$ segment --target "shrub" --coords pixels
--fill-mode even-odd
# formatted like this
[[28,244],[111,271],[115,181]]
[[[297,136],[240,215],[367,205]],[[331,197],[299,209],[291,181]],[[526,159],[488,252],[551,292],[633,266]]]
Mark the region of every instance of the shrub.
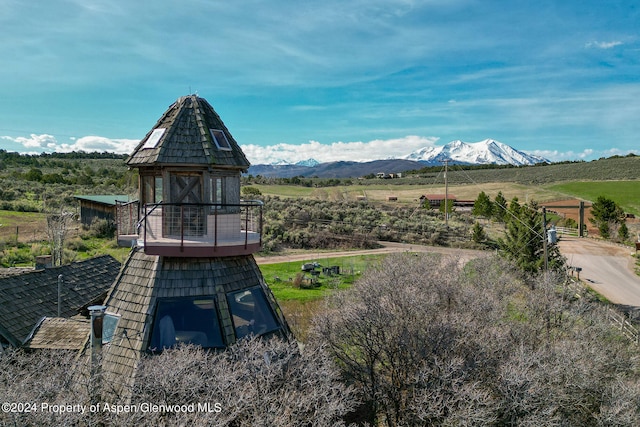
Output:
[[65,243],[65,248],[73,251],[80,252],[85,252],[89,250],[89,248],[84,240],[80,238],[72,238],[74,239],[66,240]]
[[109,221],[105,219],[95,219],[91,224],[89,228],[89,236],[100,238],[113,238],[115,235],[116,227],[113,221]]
[[422,425],[636,425],[640,424],[640,376],[637,369],[637,346],[609,324],[608,313],[583,298],[568,298],[575,293],[563,286],[564,276],[560,274],[540,274],[523,281],[517,268],[495,257],[478,259],[464,266],[455,258],[438,258],[421,254],[399,254],[386,257],[379,267],[371,269],[351,289],[329,296],[326,310],[315,319],[310,338],[325,344],[338,363],[345,380],[355,386],[362,405],[358,422],[379,426]]
[[241,190],[241,194],[245,196],[258,196],[262,195],[261,191],[258,188],[250,186],[243,186]]
[[[342,416],[352,409],[355,401],[352,390],[340,381],[339,372],[324,348],[310,344],[300,351],[297,343],[278,340],[244,339],[223,352],[208,352],[194,346],[184,346],[164,351],[161,355],[144,357],[138,367],[130,402],[118,401],[112,402],[108,383],[102,383],[104,401],[99,400],[100,410],[84,414],[79,411],[69,411],[59,414],[38,410],[34,412],[0,412],[0,425],[29,425],[48,426],[71,425],[98,425],[121,426],[141,425],[298,426],[342,426]],[[87,357],[78,358],[76,352],[55,352],[46,350],[32,353],[17,350],[8,352],[0,357],[0,395],[8,402],[36,402],[40,410],[40,403],[68,405],[75,404],[87,405],[92,397],[99,396],[99,392],[90,393],[96,382],[88,381]],[[111,413],[102,409],[107,402],[119,405],[130,403],[132,407],[141,408],[141,404],[163,405],[167,407],[178,405],[194,405],[194,410],[172,411],[139,411]],[[198,410],[197,404],[206,405],[204,410]]]

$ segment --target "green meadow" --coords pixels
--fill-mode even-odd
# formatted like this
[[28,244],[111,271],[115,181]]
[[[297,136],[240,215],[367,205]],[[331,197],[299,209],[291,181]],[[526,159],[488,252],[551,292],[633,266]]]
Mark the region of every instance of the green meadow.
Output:
[[632,181],[575,181],[556,184],[546,187],[549,190],[555,191],[569,196],[591,201],[595,201],[598,196],[604,196],[614,201],[618,204],[626,211],[640,216],[640,181],[634,180]]
[[[265,280],[273,292],[278,301],[291,301],[306,302],[321,299],[329,293],[339,289],[345,289],[352,285],[361,275],[365,271],[373,265],[377,264],[384,255],[356,255],[347,257],[324,258],[321,256],[303,261],[296,261],[272,264],[263,264],[259,266]],[[302,264],[316,262],[321,266],[316,269],[321,272],[314,284],[310,284],[311,274],[302,272]],[[329,275],[322,273],[322,267],[331,267],[338,266],[341,274],[333,274]]]

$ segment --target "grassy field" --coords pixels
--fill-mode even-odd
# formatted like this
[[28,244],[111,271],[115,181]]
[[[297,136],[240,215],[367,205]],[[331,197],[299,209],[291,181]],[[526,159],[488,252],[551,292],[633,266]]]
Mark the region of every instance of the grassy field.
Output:
[[24,240],[33,240],[46,239],[46,214],[42,213],[8,211],[4,210],[0,210],[0,240],[8,241],[9,240]]
[[[341,186],[324,188],[315,188],[278,185],[252,185],[260,190],[263,195],[276,196],[290,198],[313,198],[321,200],[356,200],[360,197],[365,197],[367,201],[398,204],[417,204],[421,195],[428,194],[445,194],[445,187],[443,181],[427,184],[404,184],[400,183],[392,184],[360,185]],[[489,197],[493,198],[501,191],[506,199],[510,200],[515,197],[524,202],[531,200],[539,201],[556,200],[564,195],[560,192],[537,185],[529,185],[505,182],[481,183],[472,183],[465,184],[449,184],[449,193],[454,195],[460,200],[475,200],[480,192],[484,191]],[[397,198],[396,202],[387,202],[390,196]]]
[[598,196],[604,196],[613,200],[618,204],[626,211],[640,216],[640,182],[636,181],[581,181],[579,182],[569,182],[551,185],[547,187],[548,190],[587,200],[592,202],[596,200]]
[[[384,255],[355,256],[332,258],[324,258],[320,255],[316,257],[311,257],[306,261],[299,261],[260,265],[260,269],[266,282],[272,290],[278,301],[293,301],[304,302],[321,299],[329,293],[339,289],[347,288],[365,271],[372,265],[377,263]],[[302,274],[301,265],[312,262],[317,262],[321,267],[338,266],[340,270],[340,275],[330,275],[321,274],[317,280],[317,286],[306,288],[301,287],[294,284],[297,275]],[[307,273],[304,278],[308,280],[312,276]]]
[[[323,308],[324,297],[337,290],[350,287],[361,275],[365,271],[373,265],[377,264],[384,255],[375,255],[342,257],[334,258],[318,255],[307,260],[272,264],[264,264],[259,267],[265,279],[277,300],[294,335],[303,342],[306,340],[311,321]],[[317,278],[319,286],[307,289],[302,288],[294,285],[295,278],[301,271],[302,264],[316,261],[322,266],[340,266],[340,274],[329,276],[322,274]],[[311,277],[307,273],[306,277]]]

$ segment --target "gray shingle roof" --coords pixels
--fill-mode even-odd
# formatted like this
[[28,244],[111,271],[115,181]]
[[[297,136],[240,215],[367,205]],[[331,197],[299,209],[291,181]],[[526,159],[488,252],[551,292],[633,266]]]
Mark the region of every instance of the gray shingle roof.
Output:
[[[243,170],[247,170],[250,165],[243,152],[211,105],[206,100],[195,95],[182,96],[173,104],[167,110],[136,148],[126,162],[131,167],[170,165],[200,165],[204,166],[213,165]],[[218,148],[211,133],[211,129],[220,130],[224,133],[229,144],[229,149]],[[165,129],[157,141],[153,140],[160,132],[153,132],[159,129]]]
[[45,316],[57,316],[58,309],[57,304],[58,276],[63,275],[61,306],[61,317],[70,317],[78,313],[80,309],[104,297],[120,270],[120,263],[109,255],[105,255],[67,265],[45,269],[8,277],[0,278],[0,334],[13,345],[18,346],[22,344],[37,323]]
[[134,249],[123,266],[121,275],[117,278],[111,291],[105,302],[107,312],[121,315],[118,326],[110,343],[104,346],[102,366],[105,383],[111,388],[114,397],[127,399],[128,392],[133,385],[135,369],[142,354],[147,350],[157,298],[193,296],[218,296],[221,326],[228,342],[234,340],[234,332],[225,297],[228,292],[259,285],[264,287],[267,298],[277,314],[281,323],[286,324],[277,307],[277,303],[268,289],[253,256],[198,258],[179,258],[148,255],[139,249]]

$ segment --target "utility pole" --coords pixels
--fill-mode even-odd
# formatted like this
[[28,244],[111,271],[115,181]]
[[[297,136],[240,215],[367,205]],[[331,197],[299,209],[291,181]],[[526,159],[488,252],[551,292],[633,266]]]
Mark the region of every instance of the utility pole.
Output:
[[444,159],[445,169],[444,175],[445,187],[445,202],[444,206],[445,206],[444,212],[445,218],[445,225],[448,229],[448,207],[449,209],[448,202],[448,182],[447,178],[448,166],[448,159]]
[[546,223],[546,207],[543,207],[542,212],[543,213],[542,218],[543,231],[542,236],[543,240],[544,262],[544,270],[548,272],[548,244],[547,240]]

